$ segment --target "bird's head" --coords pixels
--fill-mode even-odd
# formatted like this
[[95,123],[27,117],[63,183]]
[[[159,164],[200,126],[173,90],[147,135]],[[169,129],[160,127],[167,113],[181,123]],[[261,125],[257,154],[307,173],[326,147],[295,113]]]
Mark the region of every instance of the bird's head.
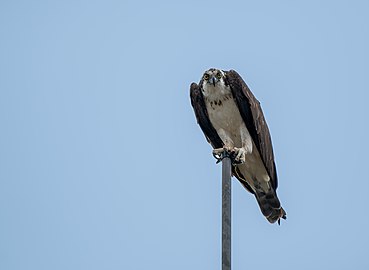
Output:
[[221,70],[213,68],[210,69],[204,72],[203,76],[200,82],[200,84],[202,87],[202,91],[204,96],[207,97],[219,98],[219,95],[223,95],[228,93],[230,90],[228,84],[226,83],[226,79],[225,72]]
[[223,71],[218,69],[212,68],[206,71],[205,72],[202,78],[203,82],[203,87],[206,87],[211,85],[214,87],[219,84],[225,85],[224,84],[224,79],[225,75]]

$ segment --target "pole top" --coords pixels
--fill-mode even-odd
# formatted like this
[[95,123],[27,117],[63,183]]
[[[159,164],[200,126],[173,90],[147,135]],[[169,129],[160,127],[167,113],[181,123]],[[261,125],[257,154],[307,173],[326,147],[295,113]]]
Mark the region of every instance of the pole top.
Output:
[[239,163],[235,161],[236,155],[236,154],[235,150],[224,147],[223,148],[215,149],[213,151],[213,157],[217,160],[216,163],[217,164],[223,160],[223,159],[228,158],[231,160],[232,165],[234,165],[239,164]]

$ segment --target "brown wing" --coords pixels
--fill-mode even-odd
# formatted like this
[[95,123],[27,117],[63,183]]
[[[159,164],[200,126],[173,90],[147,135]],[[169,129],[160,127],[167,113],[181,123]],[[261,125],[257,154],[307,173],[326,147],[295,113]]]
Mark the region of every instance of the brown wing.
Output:
[[206,107],[203,95],[200,88],[196,83],[192,83],[190,87],[190,93],[191,103],[195,113],[197,121],[201,128],[208,142],[215,148],[219,148],[223,147],[223,143],[221,139],[213,126],[210,121]]
[[271,179],[272,186],[276,191],[278,184],[276,169],[271,139],[268,127],[263,114],[260,104],[241,77],[235,70],[231,70],[225,73],[227,82],[231,88],[233,96],[235,99],[241,115],[252,138],[261,156],[262,160]]

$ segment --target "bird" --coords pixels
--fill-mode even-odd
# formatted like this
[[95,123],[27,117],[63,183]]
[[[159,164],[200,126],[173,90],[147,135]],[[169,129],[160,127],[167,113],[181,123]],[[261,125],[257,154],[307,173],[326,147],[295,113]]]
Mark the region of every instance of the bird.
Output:
[[271,137],[260,103],[255,97],[241,76],[234,70],[225,71],[220,69],[210,68],[204,72],[198,84],[194,82],[190,85],[190,99],[197,121],[207,140],[213,148],[213,155],[219,159],[225,151],[232,154],[232,173],[249,192],[254,195],[262,213],[270,223],[280,222],[281,218],[286,220],[286,212],[282,207],[276,192],[278,185],[278,181]]

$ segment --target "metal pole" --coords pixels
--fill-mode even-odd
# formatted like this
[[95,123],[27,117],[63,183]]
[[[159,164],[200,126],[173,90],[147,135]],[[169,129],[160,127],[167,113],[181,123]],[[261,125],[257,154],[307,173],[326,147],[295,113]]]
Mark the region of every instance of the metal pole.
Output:
[[229,157],[224,157],[222,161],[222,270],[231,270],[231,161]]

